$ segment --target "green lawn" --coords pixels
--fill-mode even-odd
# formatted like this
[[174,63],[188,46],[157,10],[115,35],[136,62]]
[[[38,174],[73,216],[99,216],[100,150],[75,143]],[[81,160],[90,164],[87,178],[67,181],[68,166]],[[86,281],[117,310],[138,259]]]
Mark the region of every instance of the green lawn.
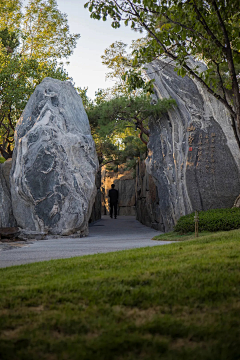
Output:
[[[195,232],[190,232],[186,234],[181,234],[177,232],[172,231],[172,232],[165,233],[160,235],[154,236],[152,240],[169,241],[180,241],[191,240],[195,240],[196,236],[195,237]],[[204,231],[198,233],[198,237],[202,237],[205,236],[210,235],[213,233],[211,232]]]
[[90,360],[137,360],[203,360],[240,360],[240,230],[206,235],[196,240],[156,247],[74,258],[20,266],[0,270],[0,360],[20,360],[59,360],[63,359]]

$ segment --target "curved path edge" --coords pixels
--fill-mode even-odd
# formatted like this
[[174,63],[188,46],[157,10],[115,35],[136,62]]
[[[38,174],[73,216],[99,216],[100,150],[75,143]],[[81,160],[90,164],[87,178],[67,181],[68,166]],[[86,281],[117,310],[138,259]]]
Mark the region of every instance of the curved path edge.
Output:
[[158,246],[168,244],[173,242],[167,241],[156,242],[151,240],[154,236],[160,234],[160,232],[143,225],[131,216],[121,216],[116,219],[112,219],[104,215],[101,219],[90,225],[89,230],[89,236],[84,238],[80,238],[62,237],[57,239],[39,240],[33,240],[23,245],[16,246],[10,250],[10,246],[5,250],[0,251],[0,268],[11,266],[55,259],[59,259],[68,258],[86,255],[104,253],[151,246]]

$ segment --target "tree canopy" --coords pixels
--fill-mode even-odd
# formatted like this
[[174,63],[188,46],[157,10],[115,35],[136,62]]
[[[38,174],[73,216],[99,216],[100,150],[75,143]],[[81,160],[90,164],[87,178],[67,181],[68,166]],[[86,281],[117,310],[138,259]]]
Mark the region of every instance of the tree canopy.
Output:
[[11,157],[13,148],[13,138],[16,121],[17,121],[35,87],[47,76],[63,80],[69,79],[67,72],[63,68],[62,60],[67,58],[73,52],[79,35],[70,33],[67,21],[67,17],[59,11],[55,0],[29,0],[25,8],[20,0],[3,0],[0,4],[0,153],[6,158]]
[[[143,76],[141,67],[132,65],[133,57],[131,53],[127,52],[127,45],[120,41],[117,41],[109,46],[105,51],[102,57],[102,63],[107,66],[108,71],[106,77],[114,81],[114,85],[106,89],[100,89],[96,92],[94,101],[89,100],[87,96],[87,89],[77,89],[82,98],[89,119],[93,137],[95,141],[98,155],[101,165],[109,164],[108,168],[116,169],[117,166],[124,163],[126,168],[130,168],[136,166],[136,158],[140,158],[146,156],[149,133],[148,123],[150,118],[158,118],[176,103],[171,99],[165,99],[153,102],[148,91],[151,82],[145,81],[141,76],[141,87],[133,91],[127,82],[128,78],[124,76],[125,72],[129,70],[137,71],[142,76]],[[132,41],[131,49],[137,49],[143,42],[143,40]]]
[[[240,148],[240,104],[239,81],[240,57],[239,19],[240,11],[238,0],[153,0],[90,0],[84,4],[91,13],[92,18],[105,21],[108,17],[112,19],[112,28],[118,28],[121,24],[130,25],[133,30],[141,32],[145,31],[147,43],[135,52],[135,63],[139,62],[143,63],[149,62],[161,55],[165,55],[171,58],[176,65],[176,69],[181,76],[187,74],[199,82],[227,108],[232,118],[232,126]],[[188,61],[189,56],[194,56],[203,61],[208,66],[204,72],[198,67],[192,68]]]
[[[160,116],[174,105],[175,101],[171,99],[162,99],[153,104],[149,94],[143,94],[136,96],[123,96],[114,97],[109,100],[102,101],[98,104],[89,107],[87,111],[100,162],[104,164],[112,162],[116,165],[121,164],[128,161],[128,165],[134,165],[134,157],[141,157],[141,155],[146,154],[148,138],[150,134],[148,124],[150,117],[158,119]],[[133,162],[130,164],[129,160],[133,160]]]
[[[104,51],[104,55],[101,56],[102,60],[102,64],[107,66],[110,71],[106,74],[106,78],[110,79],[115,81],[115,85],[111,87],[108,92],[110,97],[123,95],[126,96],[137,96],[147,92],[151,91],[152,85],[152,80],[147,80],[143,67],[140,62],[136,63],[134,56],[134,51],[139,49],[146,45],[146,39],[139,39],[132,42],[130,48],[130,52],[127,52],[127,45],[121,41],[117,41],[113,43]],[[134,78],[135,75],[135,81],[138,81],[138,86],[133,86],[132,81]]]

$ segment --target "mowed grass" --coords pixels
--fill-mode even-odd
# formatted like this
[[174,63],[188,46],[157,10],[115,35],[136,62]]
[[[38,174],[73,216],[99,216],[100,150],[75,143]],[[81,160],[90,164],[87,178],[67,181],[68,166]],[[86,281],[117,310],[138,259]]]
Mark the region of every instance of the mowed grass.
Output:
[[45,359],[50,360],[73,359],[80,360],[128,360],[132,359],[161,360],[199,360],[203,359],[216,360],[240,360],[240,230],[209,235],[195,240],[148,248],[45,262],[0,269],[0,359],[21,360]]
[[[177,232],[171,231],[173,232],[170,232],[154,236],[152,240],[167,241],[179,241],[192,240],[196,239],[196,237],[195,232],[190,232],[185,234],[181,234]],[[203,231],[198,233],[198,237],[202,237],[205,236],[210,235],[213,233],[211,232]],[[216,235],[216,232],[215,233]]]

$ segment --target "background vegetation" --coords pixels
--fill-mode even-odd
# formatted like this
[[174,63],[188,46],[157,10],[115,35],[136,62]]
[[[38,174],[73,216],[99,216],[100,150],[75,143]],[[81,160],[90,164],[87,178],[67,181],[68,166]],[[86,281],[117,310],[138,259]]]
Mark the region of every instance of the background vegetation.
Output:
[[[208,231],[212,232],[217,231],[226,231],[240,228],[240,208],[229,208],[227,209],[215,209],[204,211],[199,211],[199,231]],[[190,232],[195,232],[195,224],[194,220],[195,212],[181,217],[178,221],[174,229],[175,232],[183,233],[184,234]]]
[[76,45],[79,34],[70,34],[66,15],[61,13],[58,9],[56,0],[29,0],[25,7],[20,0],[2,0],[0,3],[0,154],[6,159],[12,156],[14,141],[13,137],[16,123],[25,107],[28,100],[37,85],[46,77],[51,77],[63,80],[69,79],[67,72],[64,70],[62,60],[71,55]]

